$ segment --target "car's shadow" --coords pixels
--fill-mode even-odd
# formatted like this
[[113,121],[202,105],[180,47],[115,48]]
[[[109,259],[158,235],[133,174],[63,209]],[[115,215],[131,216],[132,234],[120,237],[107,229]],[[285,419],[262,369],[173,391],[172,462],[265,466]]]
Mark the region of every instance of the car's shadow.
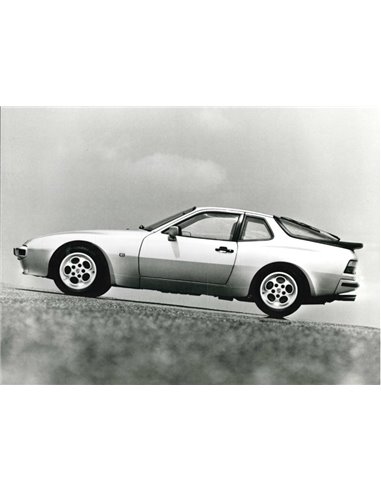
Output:
[[[95,299],[100,302],[111,301],[123,303],[131,303],[147,305],[161,306],[193,310],[198,310],[209,311],[219,313],[225,313],[236,314],[255,318],[261,321],[282,321],[291,322],[286,318],[277,318],[265,315],[250,313],[243,311],[228,310],[194,306],[189,306],[178,304],[159,302],[124,299],[113,297],[103,296]],[[12,288],[17,291],[34,292],[51,295],[75,298],[79,299],[82,297],[76,296],[72,296],[60,292],[37,289],[18,288]],[[86,299],[93,299],[91,298],[83,297]]]

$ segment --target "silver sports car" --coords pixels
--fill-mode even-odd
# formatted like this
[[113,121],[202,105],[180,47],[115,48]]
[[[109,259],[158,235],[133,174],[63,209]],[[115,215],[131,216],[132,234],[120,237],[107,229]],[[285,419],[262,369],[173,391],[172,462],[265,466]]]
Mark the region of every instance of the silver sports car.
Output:
[[292,314],[303,304],[322,304],[336,300],[354,301],[356,295],[344,295],[358,288],[355,276],[357,260],[354,250],[362,248],[362,243],[344,242],[334,235],[293,219],[236,209],[208,207],[193,207],[147,226],[140,226],[138,230],[101,230],[58,233],[29,240],[13,251],[26,274],[53,279],[60,290],[71,295],[96,297],[106,293],[111,286],[157,290],[174,293],[215,296],[221,299],[255,302],[262,311],[272,317],[281,317]]

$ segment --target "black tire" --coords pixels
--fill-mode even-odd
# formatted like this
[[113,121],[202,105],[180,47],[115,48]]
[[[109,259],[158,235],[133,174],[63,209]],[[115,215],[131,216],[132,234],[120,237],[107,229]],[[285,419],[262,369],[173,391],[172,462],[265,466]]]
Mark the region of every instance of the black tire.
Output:
[[[307,296],[309,288],[306,279],[298,269],[288,265],[272,265],[261,270],[255,278],[251,290],[253,299],[259,309],[272,318],[282,318],[291,314],[298,310]],[[281,282],[277,282],[278,279],[285,281]],[[284,304],[284,309],[281,304]]]
[[[85,245],[77,244],[70,244],[59,249],[52,257],[50,268],[50,274],[58,288],[64,293],[77,296],[90,297],[97,297],[107,292],[111,286],[109,268],[103,254],[97,248]],[[70,272],[69,267],[73,270],[68,276],[65,272],[66,270]],[[73,278],[78,280],[74,282]]]

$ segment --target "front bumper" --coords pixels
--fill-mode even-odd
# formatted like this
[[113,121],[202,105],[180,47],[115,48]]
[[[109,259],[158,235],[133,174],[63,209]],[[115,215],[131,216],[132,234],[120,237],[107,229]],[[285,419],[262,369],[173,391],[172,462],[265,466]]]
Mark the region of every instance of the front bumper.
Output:
[[22,247],[13,248],[13,254],[20,260],[26,257],[27,255],[27,248],[26,246],[22,246]]
[[22,246],[14,248],[13,252],[19,262],[22,269],[22,273],[26,275],[31,275],[41,277],[48,277],[48,272],[49,263],[52,253],[52,249],[38,248],[34,246],[29,244],[27,245],[23,244]]

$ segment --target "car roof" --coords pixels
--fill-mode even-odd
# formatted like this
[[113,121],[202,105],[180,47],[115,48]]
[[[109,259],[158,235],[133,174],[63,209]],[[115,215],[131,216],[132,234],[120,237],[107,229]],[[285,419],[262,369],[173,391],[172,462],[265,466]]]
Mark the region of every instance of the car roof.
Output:
[[200,211],[214,211],[223,212],[238,213],[242,214],[243,213],[247,213],[263,217],[273,217],[273,215],[259,212],[241,209],[232,208],[216,207],[212,207],[208,206],[206,207],[202,206],[200,207],[196,206],[195,210]]

